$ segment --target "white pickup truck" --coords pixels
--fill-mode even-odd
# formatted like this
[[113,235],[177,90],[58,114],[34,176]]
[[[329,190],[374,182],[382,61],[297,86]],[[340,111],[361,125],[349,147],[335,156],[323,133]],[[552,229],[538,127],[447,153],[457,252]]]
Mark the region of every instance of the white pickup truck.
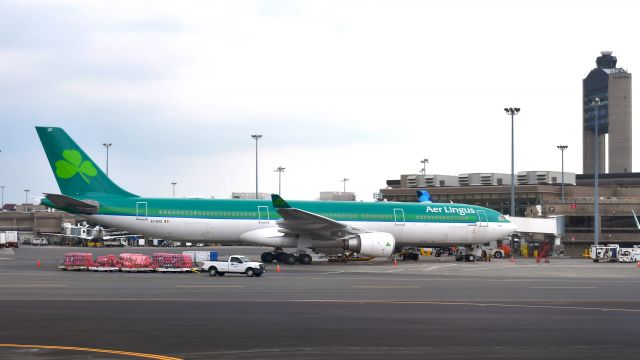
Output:
[[265,267],[263,263],[259,262],[254,262],[245,256],[241,255],[231,255],[227,261],[204,261],[201,269],[208,272],[210,276],[222,276],[228,273],[239,273],[246,274],[249,278],[254,276],[259,277],[265,272]]

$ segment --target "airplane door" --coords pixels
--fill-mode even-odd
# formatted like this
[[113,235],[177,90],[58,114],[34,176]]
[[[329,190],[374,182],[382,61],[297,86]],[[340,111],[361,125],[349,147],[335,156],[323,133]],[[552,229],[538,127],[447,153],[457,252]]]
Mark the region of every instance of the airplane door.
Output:
[[396,209],[398,208],[394,209],[394,213],[395,225],[399,226],[403,226],[405,225],[405,221],[404,210],[402,209]]
[[268,206],[258,206],[258,222],[261,223],[268,223],[269,221],[269,211]]
[[480,227],[488,227],[488,219],[485,211],[483,210],[479,210],[477,211],[478,217],[478,222]]
[[136,205],[136,220],[147,220],[147,202],[137,202]]

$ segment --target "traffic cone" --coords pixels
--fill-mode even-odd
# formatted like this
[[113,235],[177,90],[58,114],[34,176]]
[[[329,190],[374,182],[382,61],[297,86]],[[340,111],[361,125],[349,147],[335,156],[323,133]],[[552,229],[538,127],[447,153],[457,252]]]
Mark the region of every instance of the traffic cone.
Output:
[[513,255],[512,254],[510,261],[511,263],[515,263],[515,259]]
[[39,269],[41,265],[41,261],[39,260],[37,260],[37,266]]
[[640,268],[640,261],[637,262],[637,267]]
[[277,273],[281,272],[280,266],[278,263],[276,267],[276,271]]
[[393,266],[397,266],[397,261],[398,260],[394,259]]

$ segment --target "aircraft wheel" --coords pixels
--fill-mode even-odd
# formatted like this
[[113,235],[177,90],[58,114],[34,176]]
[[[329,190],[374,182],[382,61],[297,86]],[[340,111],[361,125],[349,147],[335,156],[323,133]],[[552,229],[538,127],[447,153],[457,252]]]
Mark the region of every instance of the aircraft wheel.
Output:
[[295,255],[291,254],[286,254],[283,259],[285,264],[291,265],[295,264],[297,260],[297,258]]
[[261,258],[262,262],[268,263],[272,263],[274,261],[275,257],[273,253],[269,252],[265,252],[261,254]]
[[275,256],[275,258],[277,262],[281,263],[285,262],[285,258],[287,254],[283,252],[277,252]]
[[418,261],[419,259],[419,255],[418,253],[415,253],[411,254],[411,259],[415,261]]
[[303,265],[308,265],[312,263],[312,257],[308,254],[302,254],[298,257],[298,261]]

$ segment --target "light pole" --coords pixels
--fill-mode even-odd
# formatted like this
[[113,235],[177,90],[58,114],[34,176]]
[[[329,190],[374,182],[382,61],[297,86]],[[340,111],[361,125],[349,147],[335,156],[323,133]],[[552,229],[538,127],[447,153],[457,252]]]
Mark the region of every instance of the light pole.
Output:
[[504,110],[507,114],[511,116],[511,185],[510,216],[515,217],[515,186],[514,163],[514,116],[518,114],[521,108],[504,108]]
[[283,171],[284,173],[285,168],[281,166],[278,167],[278,168],[274,170],[274,172],[278,172],[279,182],[279,188],[278,195],[281,195],[281,175]]
[[178,182],[171,182],[171,184],[173,188],[172,190],[173,198],[175,198],[175,187],[177,183]]
[[[597,247],[599,241],[599,138],[599,127],[598,120],[600,100],[598,97],[591,97],[591,104],[595,111],[595,155],[594,159],[595,163],[594,172],[594,244]],[[596,249],[596,260],[597,258],[597,248]]]
[[256,184],[255,199],[258,199],[258,140],[263,136],[260,134],[254,134],[250,136],[256,141]]
[[4,206],[4,193],[5,185],[1,185],[3,186],[0,186],[1,192],[1,198],[2,200],[1,199],[0,212]]
[[347,192],[346,191],[346,182],[350,179],[346,178],[344,178],[340,181],[343,182],[343,193]]
[[29,203],[28,202],[28,193],[31,191],[28,189],[23,190],[25,191],[25,204]]
[[112,143],[108,143],[107,142],[103,143],[103,145],[106,149],[106,156],[107,154],[106,161],[106,172],[107,178],[109,175],[109,149],[112,145]]
[[420,161],[423,165],[422,171],[422,175],[426,175],[426,164],[428,163],[428,159],[426,158],[425,158]]
[[562,160],[561,164],[561,202],[563,203],[565,202],[564,187],[564,151],[569,147],[566,145],[560,145],[556,147],[561,151],[561,156]]

